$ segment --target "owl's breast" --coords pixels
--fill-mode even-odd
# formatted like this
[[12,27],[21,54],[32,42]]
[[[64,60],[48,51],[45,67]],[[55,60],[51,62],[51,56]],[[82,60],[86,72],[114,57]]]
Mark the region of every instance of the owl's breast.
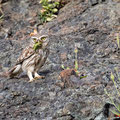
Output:
[[22,68],[24,71],[29,70],[29,68],[33,67],[31,68],[35,71],[36,71],[40,69],[44,64],[49,54],[49,50],[47,49],[43,49],[45,50],[39,49],[41,50],[37,51],[31,56],[27,59],[23,61],[25,62],[22,63]]
[[47,49],[42,50],[42,54],[43,58],[47,58],[49,54],[49,49],[45,48]]
[[39,56],[36,62],[36,66],[38,69],[43,66],[49,54],[49,50],[47,49],[43,50],[41,50],[39,51],[39,55],[37,56]]

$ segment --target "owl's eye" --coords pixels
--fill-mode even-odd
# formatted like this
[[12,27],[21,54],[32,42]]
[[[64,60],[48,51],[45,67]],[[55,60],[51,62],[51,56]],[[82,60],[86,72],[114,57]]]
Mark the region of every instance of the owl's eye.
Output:
[[33,38],[33,40],[35,43],[37,39],[35,38]]
[[46,38],[47,37],[42,37],[41,39],[43,42]]

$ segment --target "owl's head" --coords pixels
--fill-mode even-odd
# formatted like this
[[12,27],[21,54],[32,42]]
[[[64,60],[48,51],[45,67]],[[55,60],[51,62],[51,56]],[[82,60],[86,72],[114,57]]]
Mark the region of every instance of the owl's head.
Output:
[[32,46],[34,50],[37,50],[39,48],[40,49],[44,49],[48,46],[49,42],[49,39],[47,35],[40,35],[43,33],[39,32],[39,34],[37,29],[34,29],[34,32],[30,34],[32,40],[30,45]]
[[39,48],[44,49],[48,46],[49,40],[47,35],[44,35],[40,36],[32,36],[32,40],[33,46],[35,50]]

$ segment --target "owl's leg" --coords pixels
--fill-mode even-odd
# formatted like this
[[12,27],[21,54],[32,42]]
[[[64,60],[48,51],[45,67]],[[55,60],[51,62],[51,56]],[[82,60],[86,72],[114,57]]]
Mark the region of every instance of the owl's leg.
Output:
[[32,72],[30,71],[28,71],[27,74],[30,80],[29,82],[31,82],[35,80],[33,77]]
[[35,75],[34,79],[44,79],[45,77],[46,76],[41,76],[36,72],[34,72],[34,77]]

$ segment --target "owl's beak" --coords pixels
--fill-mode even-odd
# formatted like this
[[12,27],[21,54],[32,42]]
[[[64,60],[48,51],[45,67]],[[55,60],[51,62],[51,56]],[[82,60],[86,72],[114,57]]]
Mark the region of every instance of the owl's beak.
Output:
[[42,39],[41,41],[40,39],[39,42],[43,43]]

